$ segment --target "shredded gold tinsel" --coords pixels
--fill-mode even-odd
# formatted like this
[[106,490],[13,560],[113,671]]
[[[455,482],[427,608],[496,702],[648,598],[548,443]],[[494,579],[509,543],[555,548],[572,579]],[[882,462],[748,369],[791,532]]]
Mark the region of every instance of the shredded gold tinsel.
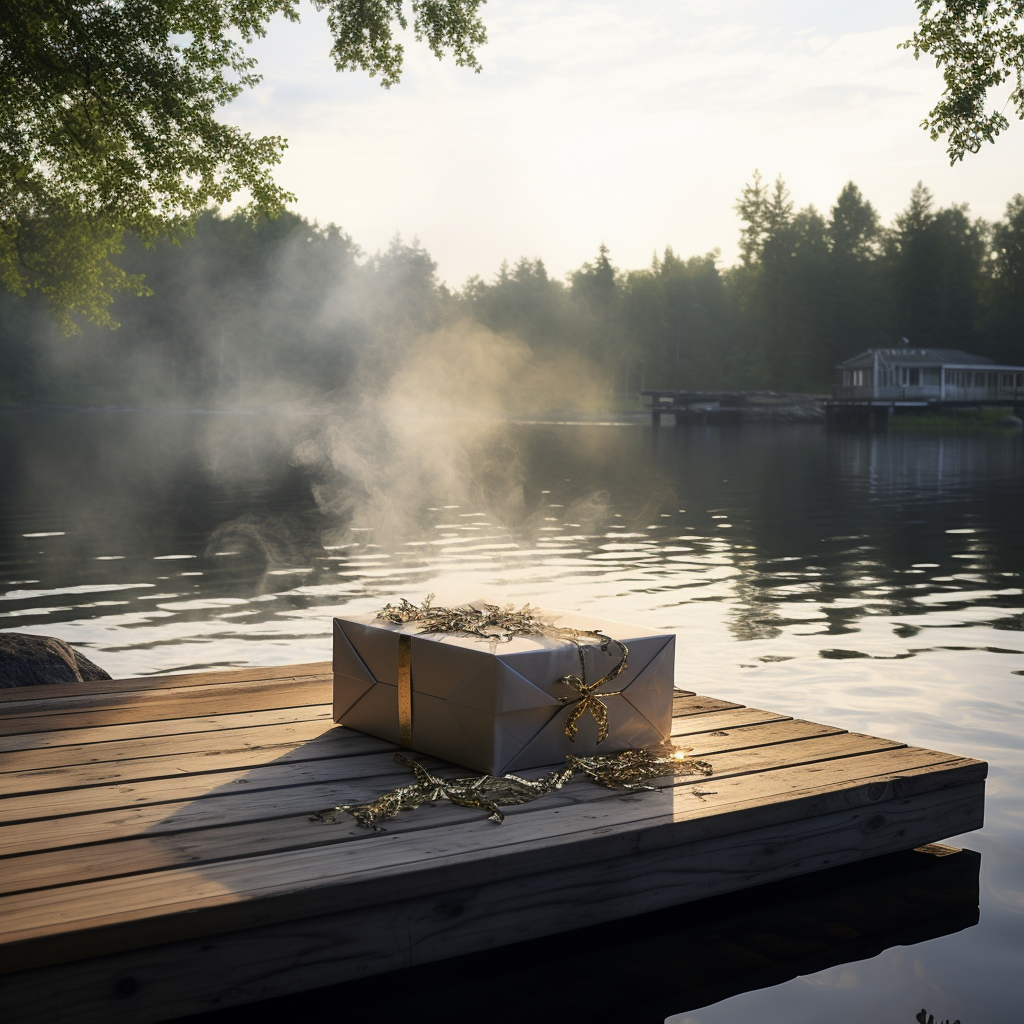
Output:
[[447,607],[433,604],[434,595],[430,593],[418,606],[404,598],[396,605],[389,603],[377,613],[377,618],[397,624],[421,623],[420,633],[445,633],[476,636],[482,639],[510,642],[514,637],[541,634],[556,636],[562,639],[605,638],[597,632],[575,630],[555,626],[553,620],[541,616],[538,609],[527,604],[518,610],[513,605],[501,606],[488,604]]
[[431,773],[417,762],[396,753],[394,760],[411,768],[416,782],[392,790],[367,803],[338,805],[311,814],[310,821],[327,824],[339,822],[339,812],[347,812],[361,825],[376,831],[385,831],[379,823],[405,810],[413,810],[424,804],[447,800],[460,806],[489,811],[488,819],[500,824],[504,819],[500,806],[527,803],[560,788],[579,773],[606,787],[625,791],[652,790],[658,788],[645,784],[652,779],[687,775],[711,776],[714,770],[708,762],[687,757],[678,751],[663,747],[655,750],[631,749],[617,753],[585,756],[567,755],[566,765],[536,780],[529,780],[510,774],[499,777],[486,775],[470,778],[446,779]]
[[[575,690],[574,695],[558,697],[563,705],[574,705],[565,722],[565,735],[573,742],[578,734],[577,720],[589,710],[598,726],[597,744],[609,736],[607,707],[602,698],[622,695],[622,691],[597,692],[599,686],[616,678],[627,668],[628,647],[598,630],[585,630],[558,626],[528,604],[519,609],[509,605],[503,607],[489,604],[450,607],[433,605],[434,594],[429,594],[419,606],[403,598],[395,605],[389,603],[377,613],[377,618],[396,624],[421,623],[420,633],[444,633],[476,637],[497,642],[510,642],[515,636],[543,635],[569,642],[577,648],[580,664],[580,675],[565,675],[557,681]],[[612,645],[619,651],[619,659],[612,669],[594,683],[587,683],[584,648],[587,643],[596,643],[605,654]]]

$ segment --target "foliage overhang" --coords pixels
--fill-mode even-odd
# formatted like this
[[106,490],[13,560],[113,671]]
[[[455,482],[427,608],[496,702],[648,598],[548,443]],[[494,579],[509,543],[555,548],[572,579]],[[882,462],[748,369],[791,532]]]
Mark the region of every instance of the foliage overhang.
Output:
[[[271,171],[280,161],[287,142],[279,136],[256,137],[217,119],[218,111],[261,79],[245,47],[264,34],[275,15],[298,21],[300,0],[35,0],[0,5],[0,284],[18,294],[41,292],[66,334],[77,333],[76,316],[115,327],[109,308],[117,291],[146,292],[142,278],[124,273],[109,257],[121,252],[127,229],[149,244],[158,237],[183,238],[203,210],[247,195],[244,210],[252,217],[277,215],[294,197],[275,182]],[[395,33],[410,26],[402,0],[312,0],[312,7],[326,15],[334,40],[331,53],[338,70],[366,70],[388,88],[400,79],[404,50]],[[487,40],[478,10],[485,0],[411,0],[413,32],[440,58],[450,53],[458,65],[480,70],[474,51]]]
[[[921,123],[934,141],[947,136],[947,150],[952,164],[962,160],[967,153],[977,153],[985,142],[991,142],[1010,125],[1003,110],[1012,105],[1019,119],[1024,119],[1024,0],[917,0],[919,23],[917,31],[901,47],[912,49],[916,60],[923,53],[929,54],[942,71],[945,87],[939,101]],[[1003,108],[985,111],[989,92],[1008,83],[1012,84]]]

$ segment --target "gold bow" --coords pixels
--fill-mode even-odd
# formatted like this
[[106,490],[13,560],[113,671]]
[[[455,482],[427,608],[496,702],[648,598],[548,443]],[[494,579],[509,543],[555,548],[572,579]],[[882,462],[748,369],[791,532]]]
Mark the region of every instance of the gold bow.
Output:
[[578,641],[574,641],[578,652],[581,668],[579,676],[570,674],[562,677],[558,681],[575,689],[579,695],[558,698],[563,705],[574,704],[565,722],[565,735],[574,742],[578,732],[576,723],[588,710],[597,722],[598,732],[597,744],[603,742],[609,735],[608,709],[602,698],[612,696],[622,695],[623,691],[596,692],[599,686],[615,678],[627,668],[628,649],[625,645],[596,631],[592,631],[590,635],[602,641],[601,650],[607,653],[608,643],[614,643],[621,651],[621,658],[612,670],[591,685],[586,682],[586,670],[584,648]]

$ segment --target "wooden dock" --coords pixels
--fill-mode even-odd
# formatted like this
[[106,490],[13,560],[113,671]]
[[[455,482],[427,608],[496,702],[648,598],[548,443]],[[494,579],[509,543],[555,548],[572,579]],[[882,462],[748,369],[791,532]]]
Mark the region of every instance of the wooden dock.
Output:
[[821,421],[824,417],[820,396],[768,391],[719,391],[645,390],[640,392],[654,427],[660,426],[665,415],[670,415],[675,426],[698,425],[708,426],[747,423],[803,423]]
[[495,826],[480,812],[447,805],[404,814],[376,834],[349,823],[323,825],[309,821],[310,812],[339,803],[363,801],[409,780],[391,745],[332,724],[329,664],[0,690],[0,1001],[6,1022],[156,1022],[317,987],[608,921],[926,844],[982,826],[986,764],[680,691],[675,703],[674,740],[714,765],[714,777],[681,777],[659,792],[621,795],[581,780],[531,804],[509,808],[506,823]]

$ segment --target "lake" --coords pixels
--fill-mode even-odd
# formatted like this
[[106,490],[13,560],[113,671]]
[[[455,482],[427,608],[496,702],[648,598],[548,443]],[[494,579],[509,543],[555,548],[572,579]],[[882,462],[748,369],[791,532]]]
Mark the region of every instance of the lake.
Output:
[[637,623],[678,633],[677,683],[691,690],[860,731],[989,761],[986,829],[948,841],[981,853],[980,924],[697,1008],[681,999],[672,1024],[730,1024],[742,1021],[912,1022],[923,1006],[940,1021],[1003,1024],[1020,1014],[1024,929],[1024,448],[1021,435],[832,434],[818,425],[652,428],[644,423],[520,423],[375,422],[367,431],[352,416],[0,411],[0,628],[61,636],[116,676],[330,659],[330,616],[374,609],[397,597],[459,601],[488,597]]

